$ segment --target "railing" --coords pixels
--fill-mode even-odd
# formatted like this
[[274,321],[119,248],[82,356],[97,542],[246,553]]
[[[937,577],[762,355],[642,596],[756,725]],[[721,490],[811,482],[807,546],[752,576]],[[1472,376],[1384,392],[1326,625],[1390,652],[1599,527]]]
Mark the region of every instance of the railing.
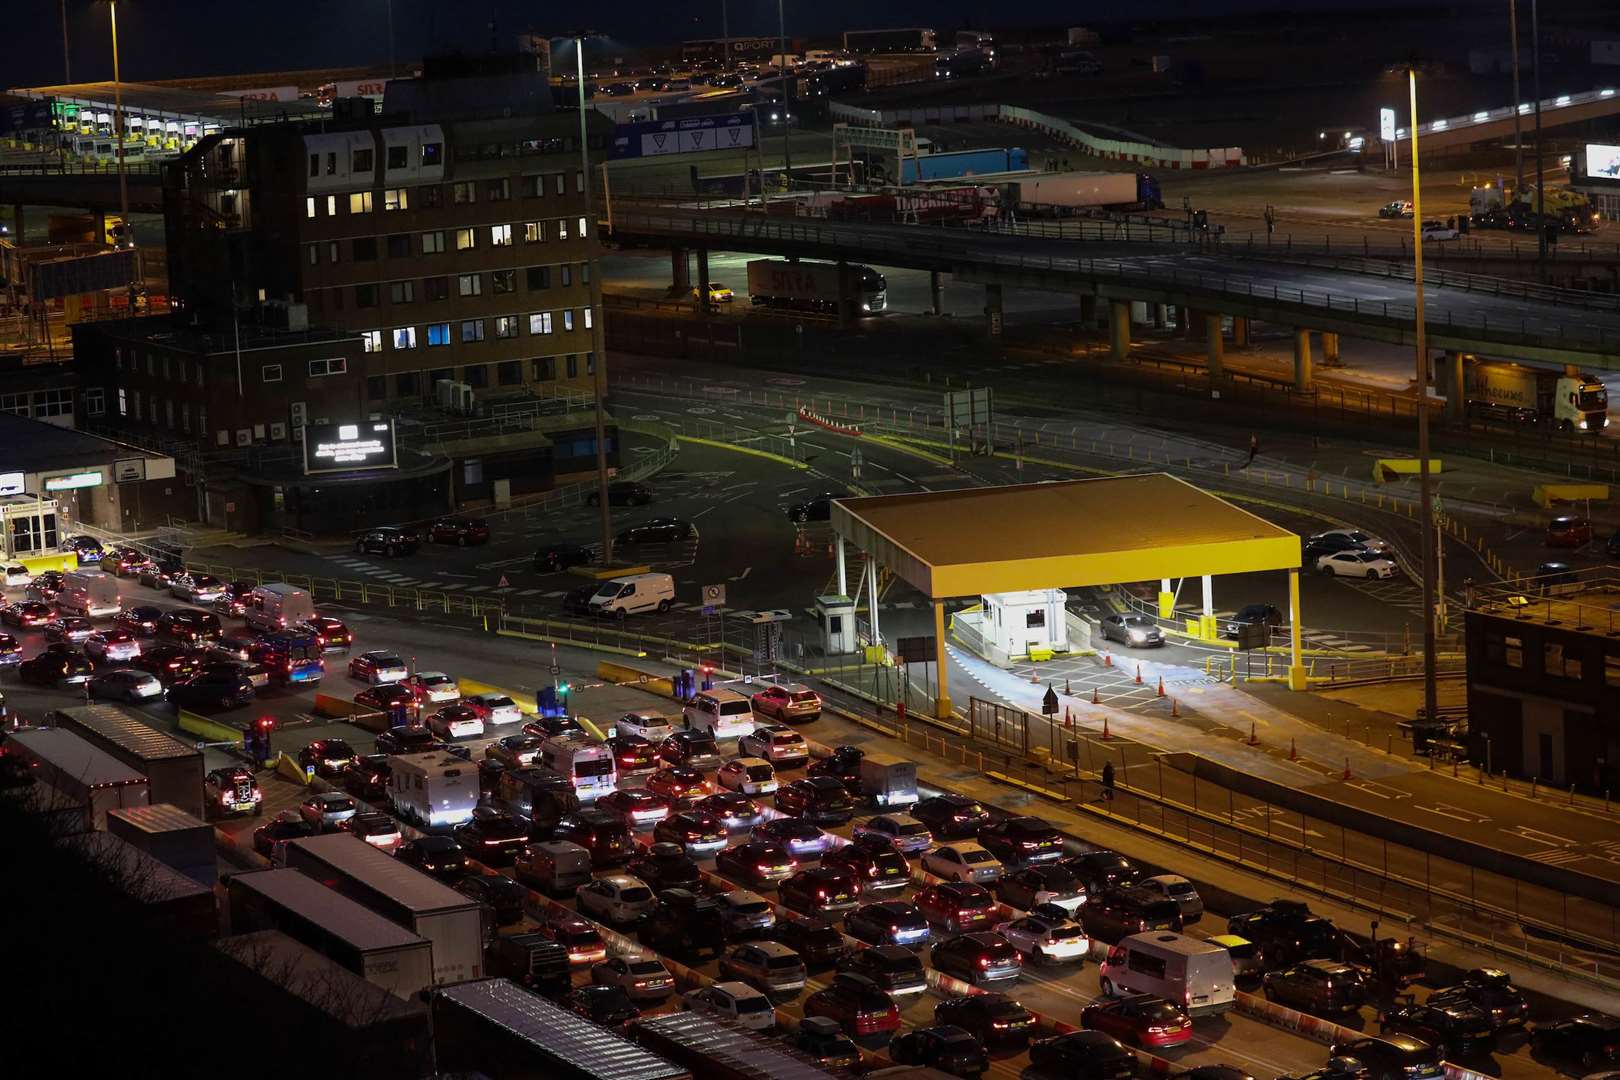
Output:
[[[120,169],[115,161],[64,162],[43,160],[36,164],[0,164],[0,177],[15,176],[72,176],[77,175],[116,176]],[[162,164],[149,162],[131,162],[126,159],[124,170],[125,176],[143,176],[162,177]]]
[[213,575],[227,581],[248,581],[255,585],[278,582],[307,590],[313,599],[475,618],[496,618],[505,610],[505,599],[500,596],[483,596],[461,593],[393,586],[380,582],[369,582],[212,563],[187,561],[187,569]]
[[[1435,136],[1462,129],[1511,120],[1515,114],[1515,105],[1439,119],[1418,126],[1419,133]],[[1616,89],[1606,88],[1581,93],[1560,95],[1539,102],[1542,115],[1562,109],[1602,103],[1616,98]],[[1536,110],[1536,102],[1518,102],[1516,109],[1520,117],[1530,117]],[[1410,142],[1411,132],[1407,127],[1396,128],[1396,143]],[[1616,102],[1616,112],[1620,112],[1620,102]]]

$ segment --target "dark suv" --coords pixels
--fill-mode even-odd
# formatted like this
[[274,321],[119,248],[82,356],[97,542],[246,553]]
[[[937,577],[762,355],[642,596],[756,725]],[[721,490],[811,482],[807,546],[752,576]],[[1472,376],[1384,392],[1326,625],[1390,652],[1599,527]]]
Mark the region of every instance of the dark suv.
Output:
[[1491,1018],[1494,1028],[1499,1031],[1525,1022],[1528,1017],[1528,1003],[1507,973],[1496,969],[1474,969],[1465,973],[1460,983],[1434,991],[1428,999],[1431,1004],[1437,1003],[1437,999],[1463,998],[1478,1006]]
[[836,867],[848,870],[860,881],[862,893],[866,895],[903,890],[911,884],[911,867],[905,856],[888,845],[853,843],[832,850],[822,856],[821,865],[825,867]]
[[1431,998],[1428,1002],[1398,1006],[1383,1014],[1381,1030],[1384,1034],[1401,1033],[1412,1036],[1438,1048],[1446,1058],[1457,1058],[1488,1054],[1495,1050],[1497,1041],[1490,1017],[1482,1010],[1470,1002],[1454,999],[1435,1001]]
[[1443,1075],[1442,1056],[1438,1049],[1430,1044],[1406,1034],[1391,1034],[1383,1037],[1366,1036],[1333,1043],[1330,1050],[1331,1056],[1354,1058],[1368,1069],[1368,1080],[1432,1080]]
[[820,915],[852,910],[856,907],[860,893],[860,884],[852,873],[842,868],[817,866],[801,870],[782,881],[778,888],[778,897],[782,906],[805,915]]
[[494,866],[510,866],[519,849],[529,840],[529,825],[522,819],[512,814],[480,808],[475,811],[472,819],[454,829],[454,836],[468,854],[479,862]]
[[1003,985],[1017,980],[1022,972],[1022,958],[1016,949],[998,934],[991,932],[971,932],[937,943],[930,949],[930,964],[935,970],[966,982],[975,987]]
[[842,782],[833,777],[806,777],[780,788],[775,794],[775,808],[784,814],[802,818],[818,825],[840,825],[848,823],[854,817],[854,805]]
[[935,1006],[934,1017],[935,1023],[955,1025],[971,1032],[987,1047],[1021,1048],[1034,1030],[1034,1016],[1016,1000],[1002,993],[991,992],[948,999]]
[[1286,969],[1267,973],[1264,977],[1264,994],[1267,999],[1315,1015],[1356,1010],[1367,1001],[1366,988],[1357,970],[1341,962],[1317,959],[1301,962]]
[[369,531],[356,538],[354,547],[356,554],[376,554],[392,557],[414,554],[420,546],[420,536],[413,531],[398,527],[380,527]]
[[701,870],[679,845],[668,843],[655,843],[631,859],[626,868],[627,873],[639,879],[655,890],[672,888],[676,886],[697,888],[703,879]]
[[1079,910],[1079,918],[1089,936],[1114,944],[1124,937],[1153,930],[1181,931],[1183,919],[1177,902],[1132,889],[1113,889],[1093,898]]
[[967,1078],[979,1077],[989,1069],[989,1059],[978,1039],[965,1029],[952,1025],[940,1025],[910,1030],[895,1037],[888,1047],[888,1056],[898,1064],[930,1067],[951,1076]]
[[244,766],[228,766],[208,772],[204,782],[205,808],[209,817],[226,816],[249,813],[258,816],[262,814],[262,796],[252,771]]
[[587,849],[591,855],[593,867],[600,868],[620,865],[629,860],[636,846],[629,828],[622,816],[594,807],[586,807],[559,819],[550,831],[551,839],[571,842]]
[[1042,819],[1026,816],[1007,818],[978,830],[977,840],[1011,871],[1035,863],[1050,862],[1062,858],[1062,835]]
[[927,977],[920,958],[910,950],[900,945],[878,945],[863,949],[856,949],[838,962],[837,971],[862,975],[870,979],[890,995],[919,993],[927,989]]
[[914,805],[910,815],[925,824],[936,839],[965,839],[974,837],[978,831],[989,823],[989,812],[981,803],[969,797],[952,793],[946,793],[924,799]]
[[1228,933],[1247,939],[1260,947],[1263,966],[1270,971],[1308,959],[1340,959],[1342,946],[1338,932],[1329,920],[1313,914],[1305,903],[1291,900],[1276,900],[1264,907],[1228,918]]
[[843,935],[829,922],[823,919],[804,919],[783,915],[769,933],[770,938],[797,951],[808,967],[827,967],[835,964],[849,952],[849,947]]
[[1060,865],[1074,875],[1089,893],[1098,893],[1110,888],[1127,886],[1138,878],[1139,870],[1123,856],[1111,850],[1100,849],[1061,859]]
[[865,904],[845,916],[845,929],[849,935],[869,945],[881,945],[892,944],[919,948],[929,941],[931,929],[926,919],[916,906],[904,900],[894,899]]
[[701,896],[685,888],[668,888],[657,894],[653,906],[638,917],[636,932],[640,943],[659,950],[689,957],[699,953],[707,953],[718,958],[725,942],[724,925],[720,909],[713,899]]

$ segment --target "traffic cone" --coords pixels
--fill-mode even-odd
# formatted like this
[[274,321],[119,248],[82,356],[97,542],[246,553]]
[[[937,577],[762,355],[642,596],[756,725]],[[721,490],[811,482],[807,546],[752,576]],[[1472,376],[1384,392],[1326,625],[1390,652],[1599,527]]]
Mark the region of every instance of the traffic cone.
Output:
[[1064,716],[1065,728],[1074,728],[1074,721],[1069,707],[1065,705]]
[[1180,716],[1179,711],[1179,704],[1177,699],[1171,699],[1172,707],[1171,712],[1171,716],[1175,718]]
[[1257,726],[1255,722],[1251,720],[1251,732],[1246,745],[1253,746],[1259,746],[1259,741],[1257,735]]
[[1109,729],[1109,721],[1107,716],[1105,713],[1103,727],[1101,735],[1102,739],[1107,740],[1111,738],[1111,735]]
[[1063,692],[1065,696],[1072,696],[1072,692],[1070,688],[1070,681],[1067,676],[1065,679],[1065,688]]
[[1297,744],[1295,739],[1291,738],[1290,743],[1290,748],[1289,761],[1298,761]]
[[1111,654],[1105,652],[1104,663],[1104,667],[1113,667],[1114,665]]
[[1158,681],[1157,692],[1157,696],[1162,698],[1162,697],[1166,696],[1163,677],[1161,674]]
[[1350,765],[1350,760],[1348,756],[1345,757],[1345,767],[1343,772],[1342,779],[1347,781],[1352,779],[1353,777],[1352,771]]
[[1100,700],[1098,692],[1098,688],[1094,686],[1092,700],[1092,705],[1100,704]]
[[1032,673],[1029,681],[1033,684],[1038,684],[1040,680],[1038,676],[1038,670],[1032,663]]
[[1141,685],[1143,681],[1140,664],[1139,662],[1136,666],[1135,683]]

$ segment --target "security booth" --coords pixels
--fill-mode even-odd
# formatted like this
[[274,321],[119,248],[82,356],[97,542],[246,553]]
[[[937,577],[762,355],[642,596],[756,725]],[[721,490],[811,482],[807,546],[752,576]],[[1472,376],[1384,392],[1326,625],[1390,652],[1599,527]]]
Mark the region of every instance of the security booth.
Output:
[[823,649],[828,656],[846,655],[857,651],[855,603],[851,597],[843,595],[830,595],[816,597],[816,610],[822,633]]
[[1012,657],[1069,652],[1069,644],[1065,592],[1061,589],[1035,589],[982,595],[979,616],[979,635],[996,652]]
[[[1063,589],[1199,576],[1204,579],[1204,609],[1198,627],[1213,627],[1212,576],[1284,569],[1289,575],[1290,689],[1305,690],[1299,594],[1300,537],[1174,476],[1160,473],[1056,482],[837,499],[832,504],[837,593],[847,595],[845,544],[852,543],[865,554],[861,582],[866,594],[870,644],[882,645],[878,593],[880,572],[891,573],[923,593],[933,610],[935,663],[941,674],[947,670],[945,603],[953,598],[979,596],[996,601],[1003,641],[1027,651],[1032,613],[1041,611],[1049,641],[1068,630],[1059,598]],[[942,718],[952,715],[946,680],[941,677],[935,712]],[[1010,613],[1022,613],[1024,625],[1013,627],[1009,638],[1006,624]]]

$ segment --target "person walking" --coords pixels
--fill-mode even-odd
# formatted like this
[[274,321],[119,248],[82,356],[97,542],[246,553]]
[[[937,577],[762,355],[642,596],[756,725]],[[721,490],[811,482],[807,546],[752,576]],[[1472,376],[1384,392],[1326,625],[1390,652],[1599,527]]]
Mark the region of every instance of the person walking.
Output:
[[1115,774],[1112,762],[1105,762],[1101,772],[1101,779],[1102,793],[1105,800],[1112,801],[1115,795]]
[[1249,442],[1248,457],[1244,467],[1246,468],[1254,463],[1258,450],[1258,439],[1257,434],[1251,434]]

